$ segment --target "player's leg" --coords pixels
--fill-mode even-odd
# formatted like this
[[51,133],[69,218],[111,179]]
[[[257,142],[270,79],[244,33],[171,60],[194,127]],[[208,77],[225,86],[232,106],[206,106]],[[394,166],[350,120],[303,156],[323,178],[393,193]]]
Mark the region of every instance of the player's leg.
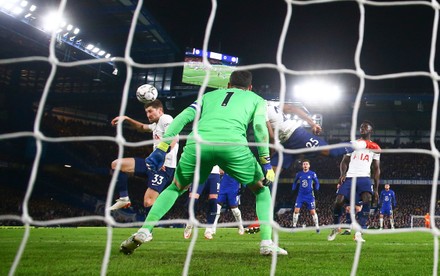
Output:
[[110,210],[115,210],[123,208],[127,208],[131,206],[131,202],[129,198],[128,191],[128,173],[133,173],[135,166],[135,158],[123,158],[119,159],[115,159],[111,164],[112,173],[116,168],[119,161],[121,165],[120,171],[117,177],[116,186],[117,191],[118,189],[119,195],[119,199],[117,199],[115,204],[110,207]]
[[220,180],[220,174],[215,174],[211,173],[208,178],[206,183],[207,187],[206,187],[209,191],[208,201],[207,222],[210,226],[205,229],[205,235],[204,235],[206,239],[212,239],[212,235],[216,232],[212,229],[213,222],[214,223],[217,212],[217,203],[218,191],[218,187]]
[[[189,194],[188,199],[185,205],[186,206],[187,216],[189,219],[190,215],[189,208],[191,198],[193,201],[193,212],[194,216],[195,216],[198,204],[198,202],[200,195],[203,191],[205,187],[205,183],[200,183],[197,189],[197,191],[192,191],[194,185],[189,186]],[[184,232],[184,239],[188,239],[190,238],[192,234],[193,224],[190,222],[188,222],[185,227]]]
[[[155,202],[159,195],[172,181],[175,170],[174,168],[164,167],[164,168],[155,173],[156,172],[146,171],[148,177],[147,182],[147,189],[144,195],[144,202],[143,202],[147,215],[151,207]],[[140,159],[136,159],[135,170],[135,174],[145,173],[145,160],[138,158]]]
[[312,201],[307,204],[309,206],[307,206],[309,210],[315,225],[316,231],[318,233],[320,233],[319,221],[318,216],[316,212],[316,208],[314,198],[313,201]]
[[[120,251],[126,254],[130,254],[143,243],[151,240],[152,238],[151,232],[153,228],[164,215],[171,209],[178,197],[187,191],[188,187],[192,181],[196,162],[195,145],[189,145],[187,144],[177,167],[173,182],[159,196],[153,205],[142,226],[139,230],[128,239],[121,244]],[[200,179],[204,181],[208,176],[213,166],[207,160],[201,163],[209,166],[207,167],[201,166],[200,171]],[[202,152],[202,160],[203,158],[203,150]]]
[[[345,182],[341,184],[337,192],[337,195],[333,205],[333,224],[336,225],[340,224],[341,218],[344,210],[345,198],[349,198],[351,187],[351,179],[347,178]],[[327,236],[328,241],[334,241],[338,232],[338,227],[336,226],[332,230],[328,237]]]
[[393,210],[390,210],[389,213],[389,217],[391,228],[391,229],[395,229],[394,222],[394,215]]
[[352,221],[350,211],[350,207],[351,206],[347,205],[345,207],[345,223],[349,225],[350,225],[349,228],[344,231],[341,235],[350,235],[351,233]]
[[272,200],[269,189],[268,187],[263,186],[262,181],[264,177],[262,170],[256,159],[250,149],[246,147],[224,146],[226,147],[217,147],[219,153],[218,155],[219,165],[223,170],[240,183],[245,184],[254,194],[256,198],[256,212],[260,222],[260,236],[261,240],[260,247],[260,254],[265,255],[279,254],[280,255],[287,255],[287,251],[276,246],[272,241],[272,228],[270,224],[272,220],[271,200]]
[[224,204],[219,201],[219,200],[221,196],[221,194],[218,195],[217,204],[217,210],[216,215],[212,228],[214,233],[216,233],[216,230],[219,218],[220,218],[222,206]]
[[379,220],[380,230],[383,230],[384,221],[384,217],[382,209],[380,211]]
[[302,203],[298,203],[298,199],[295,204],[295,206],[293,214],[293,228],[296,228],[297,226],[298,218],[299,220],[300,207]]
[[[324,146],[329,145],[324,139],[319,136],[315,135],[301,127],[298,127],[293,133],[288,140],[283,143],[283,147],[290,149],[312,148]],[[347,151],[345,147],[338,148],[329,150],[322,150],[318,152],[325,156],[332,156],[332,157],[344,155]]]
[[229,190],[227,194],[227,200],[236,222],[238,222],[238,234],[243,235],[245,231],[243,225],[243,223],[240,209],[238,208],[239,202],[239,197],[238,192],[239,188],[238,186],[233,189],[234,190]]

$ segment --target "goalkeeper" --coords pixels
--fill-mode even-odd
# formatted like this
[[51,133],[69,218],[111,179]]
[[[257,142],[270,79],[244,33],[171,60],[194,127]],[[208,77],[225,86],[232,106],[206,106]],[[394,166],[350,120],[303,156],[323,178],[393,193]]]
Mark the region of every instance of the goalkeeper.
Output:
[[[261,236],[260,255],[287,255],[287,251],[279,247],[272,242],[272,228],[269,224],[272,220],[271,197],[268,186],[274,179],[274,172],[270,164],[268,143],[269,137],[266,125],[266,103],[261,97],[252,92],[252,74],[248,71],[237,70],[232,73],[229,80],[228,89],[220,89],[204,94],[200,102],[196,101],[180,113],[169,126],[160,145],[146,160],[146,164],[149,169],[154,171],[161,167],[166,153],[173,138],[181,132],[185,125],[193,121],[197,114],[197,110],[201,110],[199,124],[195,127],[203,142],[196,145],[194,133],[190,134],[176,169],[173,183],[160,194],[147,217],[143,226],[134,234],[121,244],[120,251],[126,254],[130,254],[143,243],[152,240],[151,231],[161,218],[171,209],[178,197],[184,193],[193,181],[196,166],[197,156],[200,156],[200,183],[204,182],[210,173],[213,166],[218,165],[229,175],[247,186],[256,195],[256,212],[261,224],[260,238]],[[260,165],[247,145],[246,131],[248,126],[252,121],[255,141],[262,144],[257,147],[259,156]],[[200,152],[195,148],[200,145]]]

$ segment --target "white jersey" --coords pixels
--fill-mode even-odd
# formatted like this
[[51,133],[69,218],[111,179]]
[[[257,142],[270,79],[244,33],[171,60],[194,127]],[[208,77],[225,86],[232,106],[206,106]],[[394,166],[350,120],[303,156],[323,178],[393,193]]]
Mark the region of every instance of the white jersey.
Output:
[[[156,149],[162,138],[167,128],[173,120],[173,117],[167,114],[163,114],[159,119],[157,123],[149,124],[148,127],[152,132],[153,136],[154,143],[153,145],[153,149]],[[164,166],[171,168],[176,168],[177,160],[177,155],[179,147],[179,143],[176,143],[169,153],[166,154],[165,163],[164,161]]]
[[349,154],[350,160],[349,167],[346,176],[349,177],[370,177],[371,169],[371,165],[374,160],[380,160],[380,153],[374,152],[370,149],[364,148],[366,149],[358,149]]
[[279,130],[278,140],[282,143],[288,140],[292,134],[297,128],[301,126],[301,122],[292,120],[290,119],[280,110],[279,103],[272,102],[268,101],[267,104],[267,117],[266,121],[270,121],[269,122],[273,130],[278,126]]

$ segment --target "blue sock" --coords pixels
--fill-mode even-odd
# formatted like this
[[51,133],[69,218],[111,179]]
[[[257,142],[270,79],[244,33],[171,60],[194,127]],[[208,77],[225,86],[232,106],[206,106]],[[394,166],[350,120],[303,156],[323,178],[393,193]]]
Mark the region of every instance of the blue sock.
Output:
[[128,197],[128,176],[127,174],[123,172],[119,172],[117,179],[116,186],[119,192],[119,196],[122,197]]
[[359,223],[362,228],[365,229],[367,228],[367,224],[370,212],[370,207],[371,209],[370,203],[364,203],[362,209],[362,210],[359,214]]
[[338,206],[336,206],[333,211],[333,224],[335,224],[335,225],[340,223],[342,213],[343,209],[342,207]]
[[350,213],[346,213],[346,224],[351,224],[352,222]]

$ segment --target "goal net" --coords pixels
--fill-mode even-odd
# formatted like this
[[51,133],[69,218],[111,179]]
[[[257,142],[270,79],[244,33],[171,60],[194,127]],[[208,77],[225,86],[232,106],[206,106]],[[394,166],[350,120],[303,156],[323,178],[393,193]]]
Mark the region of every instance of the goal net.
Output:
[[[424,216],[416,215],[411,215],[410,218],[410,227],[413,228],[421,228],[426,227],[425,222],[425,218]],[[435,215],[434,220],[437,228],[438,220],[440,217],[440,216],[436,216]]]
[[[169,59],[165,62],[158,62],[153,59],[133,59],[133,53],[141,48],[155,49],[156,44],[136,44],[134,40],[136,32],[144,32],[137,22],[143,22],[147,29],[151,27],[140,11],[148,5],[141,0],[98,1],[100,3],[116,2],[125,6],[128,11],[130,24],[125,47],[118,56],[107,56],[103,48],[79,49],[74,26],[66,33],[53,29],[49,38],[35,33],[40,31],[28,27],[25,35],[14,33],[9,44],[3,44],[0,62],[0,101],[5,112],[0,112],[0,117],[4,127],[0,134],[2,185],[4,208],[0,214],[0,224],[8,226],[24,226],[24,234],[8,272],[10,276],[18,273],[20,264],[25,257],[32,227],[73,225],[88,226],[103,226],[106,230],[106,243],[100,274],[107,275],[115,253],[114,248],[123,241],[115,237],[115,229],[141,226],[144,218],[129,212],[111,213],[108,208],[113,204],[116,190],[116,174],[122,169],[119,162],[114,173],[102,184],[93,176],[98,171],[88,171],[91,164],[111,155],[112,160],[151,151],[153,139],[140,142],[132,139],[132,133],[120,124],[111,131],[100,126],[108,126],[112,116],[146,116],[133,111],[129,100],[133,93],[132,80],[138,78],[142,81],[155,81],[154,77],[136,74],[137,70],[148,69],[164,70],[184,68],[184,62]],[[423,175],[432,187],[428,212],[436,214],[440,154],[436,145],[437,114],[439,97],[437,43],[439,4],[435,1],[333,1],[329,0],[291,1],[259,1],[246,4],[253,6],[236,10],[236,1],[212,1],[198,24],[204,26],[200,48],[208,53],[213,44],[212,37],[228,27],[239,32],[234,39],[224,32],[225,39],[232,39],[241,45],[249,45],[249,49],[237,49],[243,56],[248,52],[256,51],[251,45],[270,43],[278,46],[274,52],[257,54],[257,58],[237,67],[255,72],[255,82],[265,75],[273,76],[276,92],[266,91],[267,99],[275,98],[282,104],[292,100],[290,85],[304,77],[340,78],[347,82],[352,100],[329,107],[336,112],[348,107],[352,116],[331,120],[331,125],[348,125],[346,134],[349,140],[357,140],[359,122],[375,112],[368,109],[376,104],[364,91],[402,84],[404,92],[411,81],[428,86],[430,118],[420,116],[429,106],[418,96],[414,127],[429,123],[424,140],[425,148],[414,147],[383,149],[382,155],[415,154],[426,157],[433,165],[433,170]],[[8,28],[13,29],[14,24],[21,24],[36,20],[31,1],[0,1],[0,13],[3,24],[0,34],[6,40]],[[405,62],[409,53],[398,49],[408,42],[399,41],[407,35],[399,29],[405,24],[411,25],[421,20],[429,32],[414,39],[410,53],[425,63],[409,68]],[[73,153],[70,160],[82,170],[80,179],[78,171],[68,171],[69,164],[62,168],[53,166],[48,159],[49,153],[62,153],[49,156],[63,157],[72,151],[87,151],[88,160],[78,159]],[[281,246],[287,241],[280,238],[281,234],[289,233],[295,249],[295,234],[305,229],[292,229],[282,222],[283,213],[269,222],[273,228],[273,240]],[[208,226],[198,220],[191,210],[195,200],[191,199],[189,220],[182,214],[166,217],[160,222],[161,226],[179,227],[189,221],[195,224],[195,236],[198,228]],[[112,66],[111,74],[123,76],[118,97],[109,96],[105,90],[115,87],[99,85],[104,78],[101,66]],[[439,246],[437,225],[427,231],[433,235],[432,274],[437,275]],[[195,237],[189,244],[182,274],[198,274],[191,271],[191,263],[199,241]],[[362,263],[363,243],[358,243],[352,254],[354,258],[350,273],[355,276]],[[95,75],[88,85],[77,87],[70,80],[69,74],[77,74],[77,68],[89,77]],[[280,153],[305,154],[317,152],[316,148],[287,150],[277,140],[270,148]],[[75,0],[60,0],[56,7],[58,16],[69,14],[69,6],[77,5]],[[396,229],[395,234],[420,230],[421,216],[411,215],[411,228]],[[272,189],[272,210],[281,195],[278,169]],[[73,118],[65,115],[85,106],[86,111],[76,113],[69,127],[48,115]],[[63,180],[50,174],[56,169],[77,182],[67,187],[60,184]],[[397,10],[410,17],[398,22],[380,21]],[[270,275],[276,275],[281,256],[273,255],[270,264]],[[28,54],[16,55],[13,47],[30,42]],[[71,195],[61,201],[53,200],[51,192],[60,190]],[[392,105],[400,106],[408,99],[386,94]],[[392,37],[392,55],[382,53],[390,44],[382,41],[383,37]],[[194,97],[200,99],[207,90],[207,77]],[[329,218],[321,227],[321,233],[330,231],[334,226]],[[380,113],[375,116],[380,121],[389,122],[388,117],[398,114]],[[248,8],[261,16],[256,20],[246,17]],[[64,202],[82,203],[83,209],[75,210]],[[46,68],[46,74],[33,74],[29,68]],[[22,79],[38,80],[28,87],[20,86]],[[219,227],[236,227],[237,223],[233,221],[219,223]],[[416,134],[416,129],[405,137],[394,131],[396,141]],[[389,233],[365,229],[364,234],[380,235]],[[245,217],[244,225],[253,224],[257,217]],[[93,119],[92,126],[79,122],[82,118]],[[199,17],[190,9],[182,17]],[[270,18],[278,18],[276,24],[262,24]],[[102,195],[100,202],[88,195],[92,193]],[[92,19],[95,14],[85,6],[84,11]],[[385,34],[381,33],[384,23],[391,24]],[[344,32],[350,33],[347,43],[342,43]],[[109,175],[110,162],[107,167],[98,173]],[[255,29],[243,24],[249,21],[259,26]],[[283,11],[282,16],[271,12],[275,7]],[[78,195],[74,190],[85,185],[83,193]],[[76,55],[77,51],[88,51],[89,56]],[[327,145],[322,149],[336,149],[340,145]],[[43,183],[45,190],[35,184],[37,179]],[[67,95],[78,92],[80,100]],[[208,58],[203,58],[203,64],[209,69]],[[19,202],[12,196],[19,189]],[[305,65],[309,59],[320,65]],[[143,194],[144,190],[131,187],[133,191]],[[100,107],[100,101],[105,101],[108,109]],[[332,24],[346,20],[335,29]],[[331,216],[329,207],[321,212]],[[299,30],[308,30],[307,34],[298,35]],[[330,66],[325,66],[330,59],[336,59]],[[326,20],[322,24],[309,18]],[[200,181],[195,173],[194,186]],[[40,55],[38,49],[45,49],[45,55]],[[21,186],[12,183],[22,183],[23,177],[27,181]],[[290,59],[289,52],[299,53]],[[117,28],[109,31],[119,35]],[[61,109],[54,108],[53,104],[60,104]],[[140,187],[146,183],[137,180]],[[188,138],[182,134],[181,142]],[[383,142],[390,143],[390,136]],[[151,264],[161,263],[152,259]],[[340,172],[336,165],[332,170]],[[111,5],[104,10],[112,11]],[[325,114],[320,120],[326,122]],[[227,17],[232,12],[235,18]],[[204,142],[196,136],[198,143]],[[252,148],[258,146],[251,141]],[[101,93],[87,93],[96,90]],[[377,65],[382,69],[373,70]],[[277,126],[275,134],[280,134]],[[35,1],[40,4],[48,1]],[[294,248],[291,255],[296,256]],[[369,28],[380,31],[372,32]]]

